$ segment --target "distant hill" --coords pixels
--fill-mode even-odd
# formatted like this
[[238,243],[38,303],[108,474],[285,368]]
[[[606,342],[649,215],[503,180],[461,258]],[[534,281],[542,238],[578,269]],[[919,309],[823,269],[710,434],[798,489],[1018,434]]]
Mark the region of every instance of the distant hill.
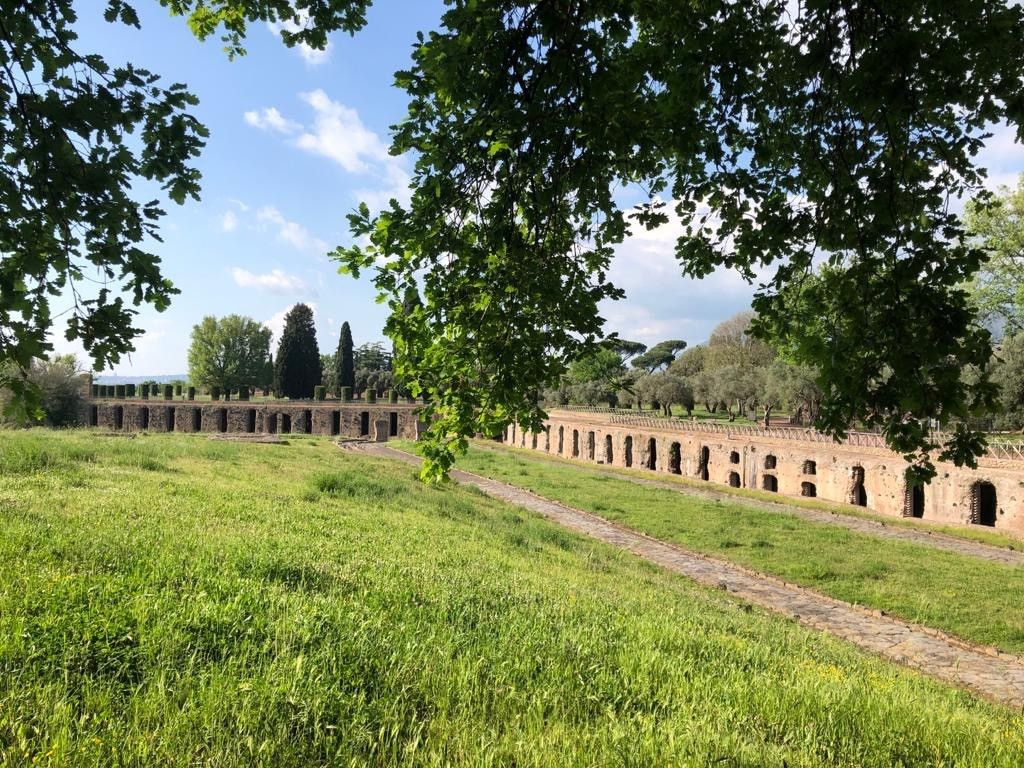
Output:
[[94,377],[93,383],[106,385],[129,384],[138,384],[148,381],[154,381],[158,383],[169,383],[175,381],[188,381],[188,375],[183,373],[182,374],[147,376],[122,376],[102,375]]

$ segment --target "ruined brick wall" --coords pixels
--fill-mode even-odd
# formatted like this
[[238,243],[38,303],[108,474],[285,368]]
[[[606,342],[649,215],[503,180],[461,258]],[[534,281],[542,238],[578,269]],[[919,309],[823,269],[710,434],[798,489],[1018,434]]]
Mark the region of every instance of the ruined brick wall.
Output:
[[418,436],[418,407],[410,404],[270,401],[255,403],[241,401],[221,402],[174,400],[135,400],[91,399],[86,402],[82,416],[82,424],[118,431],[237,433],[308,434],[347,437],[375,437],[377,423],[382,423],[379,436],[416,440]]
[[[789,496],[811,496],[832,502],[851,504],[893,517],[916,516],[935,522],[958,524],[980,523],[1024,534],[1024,463],[981,458],[977,470],[939,463],[937,477],[920,492],[924,498],[915,499],[904,478],[908,463],[886,448],[747,434],[716,431],[701,432],[698,427],[672,429],[672,421],[659,426],[614,423],[606,414],[552,411],[544,432],[533,435],[510,425],[504,438],[508,444],[587,462],[676,474],[727,486],[766,490]],[[989,518],[982,523],[986,503]]]

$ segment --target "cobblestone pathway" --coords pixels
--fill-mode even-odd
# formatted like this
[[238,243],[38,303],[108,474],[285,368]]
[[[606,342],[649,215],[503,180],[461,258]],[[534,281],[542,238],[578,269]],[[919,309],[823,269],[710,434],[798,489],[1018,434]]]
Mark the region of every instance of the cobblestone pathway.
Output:
[[[1024,566],[1024,551],[1011,549],[967,540],[921,528],[887,524],[883,521],[875,520],[821,510],[815,510],[779,502],[760,501],[717,491],[710,487],[706,489],[683,485],[669,481],[653,479],[603,469],[599,465],[583,464],[583,468],[590,472],[631,482],[648,487],[666,490],[690,496],[695,496],[768,511],[785,513],[817,523],[839,526],[850,530],[884,538],[895,539],[1013,566]],[[544,461],[547,456],[530,452],[526,456]],[[499,450],[491,447],[483,450]]]
[[[933,677],[956,684],[1017,709],[1024,709],[1024,662],[1014,657],[976,648],[932,630],[898,621],[877,612],[870,612],[742,567],[679,548],[508,484],[456,470],[451,473],[455,481],[476,487],[487,494],[540,514],[566,527],[631,552],[653,563],[706,585],[723,589],[737,597],[794,619],[803,624],[832,634],[891,660],[917,669]],[[419,463],[418,458],[379,443],[348,444],[343,447],[411,463]]]

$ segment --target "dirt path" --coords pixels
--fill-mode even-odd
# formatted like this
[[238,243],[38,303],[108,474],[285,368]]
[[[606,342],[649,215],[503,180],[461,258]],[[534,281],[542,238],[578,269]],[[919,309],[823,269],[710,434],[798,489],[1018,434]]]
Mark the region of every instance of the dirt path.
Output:
[[[740,598],[846,640],[886,658],[914,668],[946,682],[950,682],[1017,709],[1024,708],[1024,663],[1018,658],[969,645],[933,630],[897,621],[879,612],[870,612],[748,569],[670,545],[586,512],[568,507],[514,486],[455,469],[451,474],[456,481],[477,487],[485,493],[544,516],[568,528],[629,551],[653,563],[709,586],[721,588]],[[377,443],[350,443],[341,447],[410,463],[420,463],[418,458]]]
[[[879,537],[904,541],[1013,566],[1024,566],[1024,551],[1017,550],[967,540],[937,532],[895,524],[834,512],[806,508],[779,502],[760,501],[713,490],[682,485],[673,482],[612,471],[593,464],[583,464],[583,468],[592,473],[615,478],[648,487],[714,500],[761,510],[786,513],[812,522],[837,526]],[[543,462],[547,459],[546,455],[531,452],[524,455]],[[498,451],[502,449],[487,447],[482,450]],[[549,461],[553,464],[562,462]]]

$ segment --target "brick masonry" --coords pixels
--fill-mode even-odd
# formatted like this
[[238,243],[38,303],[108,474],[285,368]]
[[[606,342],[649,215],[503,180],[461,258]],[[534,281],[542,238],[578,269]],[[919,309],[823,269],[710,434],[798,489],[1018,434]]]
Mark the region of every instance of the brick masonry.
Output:
[[90,399],[86,403],[82,421],[87,425],[117,431],[140,432],[231,433],[307,434],[385,440],[390,437],[416,440],[422,428],[418,418],[418,406],[406,403],[320,402],[273,401],[254,403],[242,401],[132,400]]
[[1024,534],[1024,462],[982,457],[976,470],[938,462],[938,477],[916,493],[909,488],[904,475],[909,463],[886,448],[772,436],[771,430],[759,435],[738,427],[733,434],[719,426],[702,433],[700,425],[686,424],[674,429],[668,420],[664,426],[622,424],[601,413],[552,411],[543,433],[524,433],[512,424],[503,436],[506,443],[580,461],[676,474],[728,486],[766,490],[792,496],[813,496],[827,501],[851,504],[896,517],[918,517],[941,523],[985,525]]

